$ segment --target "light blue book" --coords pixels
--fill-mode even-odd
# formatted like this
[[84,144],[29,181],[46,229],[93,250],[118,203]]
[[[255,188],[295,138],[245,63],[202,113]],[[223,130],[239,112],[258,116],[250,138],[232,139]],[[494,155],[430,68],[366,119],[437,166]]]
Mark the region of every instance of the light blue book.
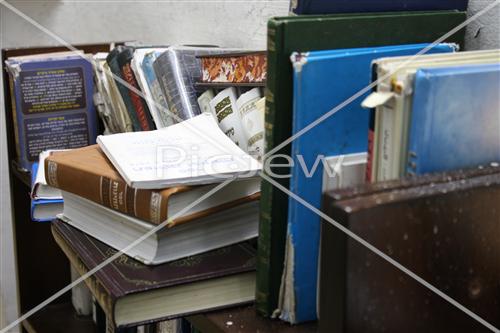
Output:
[[161,90],[161,88],[153,68],[153,64],[156,59],[163,51],[153,51],[146,54],[141,65],[144,75],[147,84],[151,92],[152,97],[153,101],[146,100],[148,104],[149,109],[155,113],[154,116],[155,122],[159,123],[156,128],[162,128],[167,127],[175,123],[175,121],[170,115],[168,108],[167,102]]
[[493,162],[500,162],[500,63],[488,65],[471,65],[456,67],[432,68],[418,70],[415,76],[412,112],[410,123],[409,145],[407,173],[412,174],[420,174],[487,165]]
[[[377,58],[393,56],[413,55],[425,48],[428,44],[407,45],[311,52],[292,56],[294,68],[294,90],[293,133],[296,133],[371,83],[371,62]],[[292,156],[294,164],[290,181],[290,190],[316,208],[321,209],[323,165],[319,157],[363,152],[367,150],[369,122],[369,112],[359,105],[366,96],[367,92],[292,142]],[[281,319],[294,323],[317,319],[316,300],[320,217],[290,197],[289,202],[287,239],[287,255],[281,292],[279,313]],[[453,52],[456,46],[449,44],[440,44],[431,49],[428,53]]]

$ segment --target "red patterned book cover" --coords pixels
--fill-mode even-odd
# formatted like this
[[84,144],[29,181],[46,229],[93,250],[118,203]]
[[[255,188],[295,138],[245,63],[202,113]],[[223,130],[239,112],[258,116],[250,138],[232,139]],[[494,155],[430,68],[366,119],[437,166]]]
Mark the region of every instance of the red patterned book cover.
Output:
[[202,74],[201,83],[265,83],[267,76],[267,55],[265,51],[257,51],[253,52],[247,52],[217,55],[200,56],[202,68]]

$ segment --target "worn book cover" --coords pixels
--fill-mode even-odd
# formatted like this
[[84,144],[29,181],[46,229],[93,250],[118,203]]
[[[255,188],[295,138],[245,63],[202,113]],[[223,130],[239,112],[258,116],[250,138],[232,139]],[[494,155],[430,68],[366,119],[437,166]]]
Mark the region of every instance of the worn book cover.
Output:
[[[292,52],[303,52],[319,50],[432,42],[451,30],[465,20],[466,13],[454,11],[441,11],[439,12],[417,12],[370,14],[344,14],[340,15],[281,17],[271,19],[268,24],[268,74],[266,88],[266,122],[265,126],[266,144],[265,152],[268,152],[292,135],[292,109],[293,83],[292,68],[289,59]],[[257,310],[262,314],[269,315],[276,309],[283,266],[287,222],[288,196],[264,180],[261,187],[262,192],[258,262]],[[446,40],[463,45],[464,29]],[[273,168],[274,174],[289,175],[289,168]],[[290,155],[290,144],[273,153]],[[288,188],[288,178],[275,179]],[[273,163],[280,164],[280,158],[275,157]],[[286,164],[287,160],[281,159],[282,164]]]
[[107,56],[106,61],[111,72],[113,74],[112,77],[119,92],[126,109],[129,117],[132,123],[133,131],[142,131],[141,126],[138,117],[137,113],[136,113],[128,90],[128,88],[123,84],[127,82],[124,77],[119,64],[118,63],[118,55],[131,46],[122,46],[120,45],[111,50]]
[[461,168],[472,167],[500,161],[500,60],[497,64],[456,66],[437,68],[424,68],[417,71],[414,78],[413,102],[410,122],[408,152],[408,161],[406,172],[411,175],[445,171]]
[[27,58],[7,59],[6,64],[11,86],[12,106],[14,115],[15,133],[19,164],[23,169],[30,170],[33,162],[38,160],[39,155],[43,150],[76,148],[96,143],[97,130],[97,119],[93,101],[93,93],[94,89],[92,60],[88,56],[71,54],[59,57],[57,53],[50,56],[39,55],[35,57]]
[[[116,315],[121,299],[138,297],[144,293],[152,292],[162,289],[172,288],[240,274],[251,274],[255,267],[255,250],[245,242],[199,255],[185,258],[174,262],[153,266],[147,266],[123,255],[98,270],[85,281],[107,316],[119,327],[121,321],[116,322]],[[56,241],[78,272],[82,275],[91,270],[112,256],[116,254],[115,250],[61,221],[55,220],[52,225],[52,232]],[[186,308],[184,313],[168,316],[160,314],[157,318],[150,318],[138,322],[125,324],[125,326],[135,326],[164,320],[198,312]]]
[[[500,197],[500,168],[495,166],[435,174],[360,186],[354,189],[328,193],[324,198],[324,210],[326,214],[375,247],[495,327],[500,326],[500,318],[497,311],[500,271],[497,264],[500,248],[497,238],[500,227],[500,215],[497,208]],[[320,279],[319,320],[320,332],[368,332],[377,331],[398,332],[404,327],[405,332],[489,332],[490,330],[339,230],[327,221],[322,220]]]
[[133,109],[137,116],[141,130],[146,131],[155,129],[155,126],[145,99],[139,95],[141,91],[134,73],[131,67],[131,61],[133,58],[134,52],[134,48],[126,48],[117,55],[117,62],[122,74],[123,79],[134,89],[130,89],[130,87],[126,87],[132,103]]

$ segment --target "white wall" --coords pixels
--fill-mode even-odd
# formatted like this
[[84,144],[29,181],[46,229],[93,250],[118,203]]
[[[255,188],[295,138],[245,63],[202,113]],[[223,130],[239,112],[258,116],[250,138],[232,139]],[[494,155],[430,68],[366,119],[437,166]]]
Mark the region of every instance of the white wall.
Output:
[[[188,44],[216,44],[221,46],[265,49],[266,23],[268,17],[287,14],[288,1],[277,0],[265,1],[260,0],[252,1],[225,0],[205,1],[175,1],[165,0],[156,2],[146,1],[66,1],[8,1],[21,11],[69,43],[78,43],[137,40],[147,43]],[[3,294],[3,300],[0,304],[5,313],[4,322],[10,322],[16,318],[15,283],[12,249],[10,202],[8,191],[7,164],[5,145],[3,110],[0,119],[0,211],[1,257],[0,294]],[[0,47],[8,47],[42,45],[59,45],[57,41],[8,9],[2,8],[1,18]],[[471,25],[467,32],[467,49],[487,49],[500,47],[499,35],[500,5]],[[474,13],[494,0],[471,0],[470,13]],[[0,317],[0,328],[4,326]]]

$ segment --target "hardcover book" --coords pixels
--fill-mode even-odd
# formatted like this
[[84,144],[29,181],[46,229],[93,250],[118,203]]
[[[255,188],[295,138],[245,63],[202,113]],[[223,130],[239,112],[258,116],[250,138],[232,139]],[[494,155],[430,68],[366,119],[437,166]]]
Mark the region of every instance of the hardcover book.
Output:
[[166,100],[162,92],[157,78],[153,68],[153,63],[160,54],[166,50],[166,48],[140,48],[135,50],[131,64],[142,92],[143,92],[146,97],[147,104],[156,126],[158,129],[170,126],[175,123],[173,118],[171,117]]
[[[159,224],[175,216],[184,206],[213,189],[215,185],[187,187],[189,186],[173,187],[160,190],[143,190],[129,187],[107,158],[97,144],[91,146],[64,152],[53,153],[45,161],[45,178],[50,186],[76,195],[112,209],[154,224]],[[210,198],[190,210],[170,221],[168,225],[174,225],[230,208],[247,201],[258,200],[259,182],[256,178],[242,181],[234,181]]]
[[291,0],[291,11],[296,14],[326,14],[343,13],[366,12],[379,12],[433,10],[450,10],[454,9],[466,12],[467,8],[468,0],[441,0],[439,1],[427,0],[342,0]]
[[77,148],[95,143],[97,132],[97,119],[93,101],[93,93],[94,89],[92,59],[87,55],[66,52],[42,55],[11,58],[5,61],[9,73],[15,128],[15,135],[19,164],[23,169],[30,170],[33,162],[37,161],[40,153],[45,150]]
[[416,71],[409,134],[407,174],[411,175],[445,171],[461,168],[473,167],[500,161],[500,61],[495,64],[458,66],[439,68],[423,68]]
[[[316,51],[305,53],[293,53],[292,58],[294,69],[294,92],[293,133],[297,133],[318,118],[361,90],[370,82],[371,64],[374,58],[415,54],[431,44],[406,45],[326,51]],[[317,161],[322,156],[330,156],[366,152],[369,115],[360,105],[363,95],[309,131],[292,142],[292,156],[295,166],[291,168],[290,191],[320,210],[321,204],[323,165],[324,161]],[[293,198],[289,198],[286,260],[278,310],[282,319],[294,323],[316,319],[317,268],[320,221],[319,216]],[[431,53],[454,51],[454,45],[439,44],[430,50]],[[302,165],[307,166],[311,170],[303,170]],[[287,305],[292,303],[290,299],[294,300],[292,307]]]
[[142,131],[141,125],[139,121],[137,113],[135,112],[134,105],[130,96],[128,87],[123,83],[128,83],[123,76],[122,71],[118,62],[118,55],[128,48],[132,48],[129,46],[122,46],[120,45],[111,50],[107,56],[106,61],[110,70],[113,75],[110,75],[112,78],[120,94],[122,100],[126,109],[131,122],[132,122],[133,131]]
[[[292,67],[289,61],[290,54],[293,52],[388,45],[432,42],[464,21],[466,17],[466,13],[453,11],[419,12],[372,14],[344,14],[340,15],[280,17],[271,19],[268,24],[268,74],[266,88],[266,98],[265,151],[268,152],[291,136],[293,79]],[[262,314],[270,316],[277,306],[278,294],[283,268],[288,206],[288,196],[264,180],[261,186],[262,199],[261,204],[261,216],[257,267],[258,275],[256,304],[258,311]],[[462,45],[464,33],[462,29],[446,41]],[[272,172],[279,175],[285,175],[290,173],[288,168],[272,168]],[[290,144],[273,153],[290,155]],[[275,179],[288,189],[288,178]],[[272,162],[286,164],[286,160],[274,157]]]
[[[361,186],[354,189],[328,193],[324,198],[324,210],[327,215],[465,307],[496,328],[500,325],[500,318],[495,310],[499,290],[498,281],[500,272],[496,264],[500,249],[497,239],[500,216],[496,205],[500,199],[500,169],[496,166],[429,175]],[[398,332],[403,327],[406,332],[490,332],[487,328],[457,308],[345,234],[327,221],[322,220],[320,277],[319,322],[320,332],[366,332],[379,331]]]
[[126,48],[117,55],[117,62],[122,74],[123,79],[132,87],[136,90],[125,87],[130,97],[132,103],[133,109],[137,116],[141,130],[146,131],[155,129],[155,127],[148,107],[145,100],[136,91],[141,91],[134,73],[131,67],[131,61],[133,58],[134,52],[134,48]]
[[[148,324],[197,313],[251,302],[254,298],[255,276],[255,252],[252,247],[242,243],[169,263],[155,266],[146,266],[124,255],[119,256],[116,260],[98,270],[85,281],[107,316],[118,329],[126,327]],[[57,219],[52,225],[53,237],[81,276],[117,253],[113,249]]]
[[264,84],[267,76],[267,60],[266,51],[257,51],[253,52],[245,52],[229,54],[216,54],[204,56],[200,56],[202,69],[201,83],[219,83],[242,84]]

